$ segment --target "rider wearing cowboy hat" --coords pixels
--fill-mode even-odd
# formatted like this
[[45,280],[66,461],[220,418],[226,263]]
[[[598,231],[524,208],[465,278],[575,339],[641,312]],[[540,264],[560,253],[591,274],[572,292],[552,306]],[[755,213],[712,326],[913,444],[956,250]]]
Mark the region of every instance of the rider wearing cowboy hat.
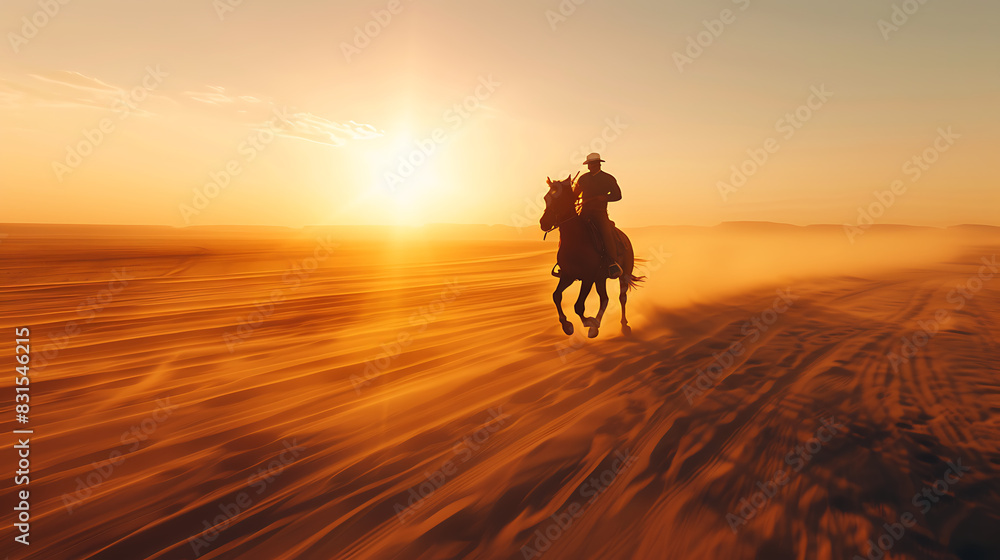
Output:
[[595,224],[601,232],[606,257],[609,263],[609,278],[619,278],[623,272],[618,260],[617,236],[615,226],[608,216],[607,206],[609,202],[615,202],[622,199],[622,194],[616,179],[611,175],[601,170],[601,165],[604,161],[598,153],[591,153],[583,164],[588,166],[589,172],[580,177],[574,192],[578,196],[582,198],[581,216]]

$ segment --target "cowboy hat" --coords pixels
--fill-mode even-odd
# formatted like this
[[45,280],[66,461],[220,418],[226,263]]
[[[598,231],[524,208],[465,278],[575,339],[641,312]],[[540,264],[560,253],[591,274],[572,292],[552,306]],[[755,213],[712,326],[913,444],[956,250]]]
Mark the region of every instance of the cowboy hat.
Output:
[[587,156],[586,162],[585,160],[584,165],[587,165],[591,163],[596,163],[600,162],[601,163],[606,162],[601,157],[599,153],[592,153]]

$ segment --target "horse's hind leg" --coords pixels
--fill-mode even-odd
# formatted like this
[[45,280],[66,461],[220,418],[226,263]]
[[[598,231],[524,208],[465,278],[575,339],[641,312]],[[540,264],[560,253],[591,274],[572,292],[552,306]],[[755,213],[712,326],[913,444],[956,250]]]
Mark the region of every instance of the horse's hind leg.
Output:
[[562,326],[563,330],[566,335],[572,335],[574,331],[574,327],[568,320],[562,308],[562,297],[563,293],[573,282],[573,280],[568,278],[562,277],[559,281],[557,288],[553,293],[553,300],[557,308],[560,322]]
[[626,276],[631,276],[630,272],[628,275],[623,275],[620,281],[620,293],[619,297],[621,308],[621,317],[622,333],[627,336],[632,334],[631,328],[628,324],[626,316],[626,310],[627,294],[629,286]]
[[593,280],[582,280],[581,288],[579,296],[574,308],[581,320],[584,326],[590,327],[589,337],[593,338],[597,336],[596,327],[593,326],[592,321],[585,316],[585,308],[586,300],[594,284]]

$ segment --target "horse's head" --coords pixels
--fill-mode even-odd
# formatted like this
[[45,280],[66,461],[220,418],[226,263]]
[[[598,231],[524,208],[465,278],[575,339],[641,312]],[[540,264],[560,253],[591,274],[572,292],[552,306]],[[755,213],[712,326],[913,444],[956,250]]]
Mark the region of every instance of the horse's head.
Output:
[[576,215],[575,200],[572,186],[573,180],[569,175],[566,180],[554,181],[547,177],[548,191],[544,198],[546,208],[540,220],[540,226],[543,231],[549,231],[560,224]]

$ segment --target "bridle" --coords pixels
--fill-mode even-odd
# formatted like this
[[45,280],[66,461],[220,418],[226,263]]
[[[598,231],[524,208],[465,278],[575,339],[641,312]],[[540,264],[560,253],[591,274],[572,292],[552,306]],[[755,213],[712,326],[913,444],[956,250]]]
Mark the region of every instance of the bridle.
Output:
[[[566,224],[574,219],[579,217],[579,207],[582,201],[578,199],[574,201],[574,209],[571,216],[562,221],[559,222],[548,230],[545,230],[543,237],[543,241],[545,241],[548,234]],[[570,181],[569,193],[574,192],[574,187],[580,174],[578,171],[577,175]]]

